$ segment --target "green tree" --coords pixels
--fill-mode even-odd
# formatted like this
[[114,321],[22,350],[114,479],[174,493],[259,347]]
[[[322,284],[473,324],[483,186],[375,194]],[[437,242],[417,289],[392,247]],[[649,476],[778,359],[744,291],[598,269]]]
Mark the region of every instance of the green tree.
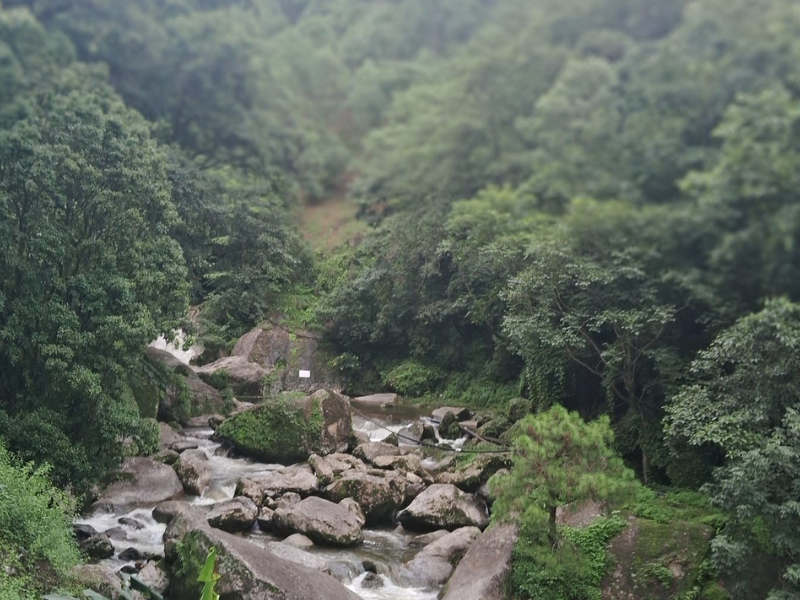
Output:
[[800,306],[784,300],[770,300],[761,312],[744,317],[718,337],[692,364],[693,383],[683,388],[668,405],[667,431],[673,441],[711,451],[718,449],[724,455],[724,463],[715,471],[713,481],[706,486],[713,504],[726,511],[729,523],[713,543],[714,559],[720,570],[729,576],[739,592],[743,592],[759,578],[756,556],[764,552],[772,555],[783,575],[781,583],[769,598],[793,598],[800,592],[800,567],[796,558],[800,550],[800,512],[796,501],[800,492],[800,327]]

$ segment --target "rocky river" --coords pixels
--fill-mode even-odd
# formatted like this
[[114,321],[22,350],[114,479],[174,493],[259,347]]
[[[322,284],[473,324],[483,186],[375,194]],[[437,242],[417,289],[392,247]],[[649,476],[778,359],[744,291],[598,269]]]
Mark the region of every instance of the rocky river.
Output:
[[[439,597],[457,565],[489,524],[485,482],[501,463],[493,459],[465,469],[453,460],[466,438],[445,441],[438,436],[438,421],[421,414],[419,408],[354,402],[350,418],[358,447],[292,464],[261,462],[234,453],[201,418],[176,432],[162,423],[160,460],[173,463],[172,467],[147,459],[130,459],[124,469],[130,477],[108,489],[76,524],[76,531],[86,550],[96,557],[100,566],[86,567],[89,573],[108,582],[110,572],[131,572],[164,596],[181,600],[186,597],[175,582],[177,542],[190,531],[202,532],[207,542],[251,571],[240,582],[221,567],[223,597],[250,600],[278,598],[361,598],[377,600],[427,600]],[[415,441],[423,437],[431,438],[425,445],[447,445],[452,451],[425,452]],[[501,553],[509,554],[513,530],[500,539]],[[489,585],[504,571],[506,558],[497,559],[497,573],[489,573]],[[471,582],[451,582],[449,586],[473,588]],[[269,590],[283,586],[294,587],[273,596]]]

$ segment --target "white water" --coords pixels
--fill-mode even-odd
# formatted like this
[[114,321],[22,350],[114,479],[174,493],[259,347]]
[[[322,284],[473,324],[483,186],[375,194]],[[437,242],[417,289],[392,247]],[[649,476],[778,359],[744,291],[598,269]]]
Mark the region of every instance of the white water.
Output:
[[[388,529],[364,530],[364,544],[355,548],[344,549],[313,547],[310,551],[328,560],[333,574],[347,587],[366,600],[435,600],[439,590],[403,587],[397,584],[397,571],[401,564],[411,559],[416,551],[407,548],[411,536]],[[208,456],[213,475],[209,484],[200,497],[187,497],[192,504],[209,505],[233,497],[237,481],[245,475],[284,468],[284,465],[259,463],[244,459],[216,455],[221,445],[210,440],[212,429],[185,429],[182,433],[186,441],[195,443]],[[76,523],[91,525],[100,533],[115,528],[122,528],[127,536],[124,540],[111,540],[118,553],[132,546],[145,554],[163,555],[163,536],[166,526],[158,523],[151,517],[152,507],[142,507],[125,514],[102,513],[79,519]],[[379,441],[413,422],[414,417],[410,415],[400,419],[370,417],[373,421],[354,415],[354,429],[365,433],[374,441]],[[365,559],[375,564],[384,583],[383,587],[375,589],[362,588],[361,583],[366,575],[362,564]],[[245,536],[258,545],[277,540],[274,536],[262,533],[256,529]],[[137,529],[119,524],[119,518],[133,518],[145,527]],[[104,563],[116,570],[127,564],[116,556]],[[449,443],[458,448],[463,444],[463,440]]]

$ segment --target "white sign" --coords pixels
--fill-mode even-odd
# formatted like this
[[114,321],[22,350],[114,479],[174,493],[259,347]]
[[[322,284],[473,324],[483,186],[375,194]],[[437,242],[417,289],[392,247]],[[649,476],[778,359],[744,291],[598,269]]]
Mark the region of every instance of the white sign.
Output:
[[300,370],[299,373],[299,377],[302,378],[306,378],[306,379],[311,377],[311,372],[307,370]]

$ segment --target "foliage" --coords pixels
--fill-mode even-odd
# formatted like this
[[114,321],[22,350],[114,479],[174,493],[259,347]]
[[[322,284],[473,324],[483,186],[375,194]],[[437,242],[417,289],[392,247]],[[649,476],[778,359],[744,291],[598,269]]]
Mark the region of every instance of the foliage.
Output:
[[387,388],[404,396],[413,398],[422,396],[436,389],[441,377],[434,369],[412,360],[407,360],[396,366],[386,373],[384,377],[384,384]]
[[68,495],[54,487],[50,481],[50,468],[46,466],[39,467],[21,462],[8,453],[0,442],[0,597],[14,599],[29,598],[64,580],[70,568],[78,562],[79,554],[72,534],[71,521],[75,513],[74,501]]
[[706,486],[713,504],[729,514],[727,527],[714,542],[714,560],[719,568],[745,589],[748,583],[748,568],[755,553],[766,552],[774,556],[784,570],[780,590],[796,590],[794,555],[798,549],[796,502],[795,471],[800,443],[797,436],[800,365],[797,352],[800,341],[800,307],[785,300],[772,300],[760,312],[743,318],[717,338],[708,350],[702,352],[692,366],[695,382],[676,395],[669,408],[669,432],[675,439],[683,439],[693,446],[708,445],[719,448],[724,454],[725,462],[715,470],[713,481]]

